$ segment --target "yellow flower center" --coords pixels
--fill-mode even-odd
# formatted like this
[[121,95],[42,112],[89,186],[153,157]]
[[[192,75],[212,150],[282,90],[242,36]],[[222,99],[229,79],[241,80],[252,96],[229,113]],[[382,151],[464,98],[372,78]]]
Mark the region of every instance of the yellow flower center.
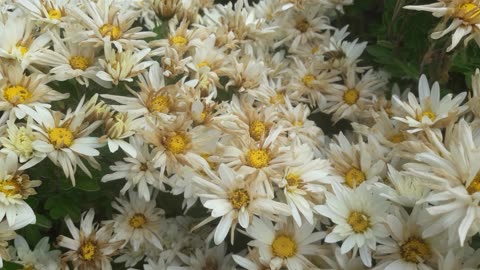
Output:
[[173,46],[174,45],[182,47],[187,45],[188,41],[185,37],[177,35],[170,38],[170,42]]
[[78,56],[72,56],[69,61],[70,64],[73,69],[86,70],[89,66],[90,65],[89,61],[86,57],[80,56],[76,55]]
[[351,188],[353,188],[357,187],[366,180],[366,177],[364,173],[360,170],[354,167],[351,168],[351,169],[347,171],[344,178],[345,180],[345,184]]
[[270,160],[270,155],[267,150],[261,149],[253,149],[248,151],[247,158],[248,164],[253,167],[258,168],[262,168],[267,166]]
[[298,187],[302,182],[302,181],[299,175],[294,173],[290,173],[286,176],[287,186],[290,187]]
[[388,138],[389,141],[393,143],[401,143],[401,142],[405,141],[406,138],[405,137],[403,133],[399,133],[394,135],[393,135]]
[[308,28],[309,30],[310,25],[308,21],[304,19],[297,21],[296,25],[296,29],[303,33],[307,32]]
[[292,124],[294,125],[292,126],[301,127],[305,124],[304,123],[303,121],[294,121]]
[[26,101],[31,97],[31,93],[28,90],[28,89],[20,85],[14,85],[6,88],[3,92],[3,96],[7,101],[13,105],[23,104]]
[[347,222],[355,233],[362,233],[366,231],[370,226],[370,224],[368,216],[361,212],[359,212],[353,211],[349,216],[347,220]]
[[429,110],[427,110],[423,112],[417,116],[417,120],[420,121],[422,121],[423,117],[426,116],[432,121],[434,121],[436,117],[436,114],[433,112]]
[[287,258],[295,256],[297,252],[297,245],[294,239],[293,240],[290,236],[284,235],[278,235],[274,240],[272,244],[272,250],[273,254],[277,257]]
[[68,129],[66,128],[58,127],[52,129],[48,131],[49,140],[53,145],[55,149],[59,149],[67,147],[69,147],[73,144],[74,140],[74,136],[72,132]]
[[318,46],[314,46],[313,48],[312,46],[311,52],[312,54],[316,54],[319,50],[320,48]]
[[456,16],[461,19],[469,23],[474,24],[479,23],[480,21],[480,8],[477,4],[473,3],[470,1],[465,1],[465,2],[459,5],[456,9]]
[[467,188],[467,192],[471,195],[475,193],[480,191],[480,171],[477,173],[472,181]]
[[96,249],[96,245],[90,241],[88,241],[83,244],[82,244],[80,248],[80,252],[81,258],[82,258],[87,261],[89,261],[93,260],[95,255]]
[[20,52],[23,57],[27,52],[28,50],[28,47],[20,45],[17,45],[16,47]]
[[202,62],[198,64],[198,68],[206,67],[210,67],[209,63],[206,61],[202,61]]
[[26,265],[25,264],[23,270],[36,270],[36,269],[33,265],[29,264]]
[[266,127],[264,123],[260,121],[256,120],[250,124],[249,131],[251,137],[255,140],[260,140],[263,135],[265,135],[266,129]]
[[122,33],[121,29],[117,26],[110,24],[105,24],[99,28],[99,29],[100,34],[104,37],[107,36],[109,36],[111,40],[116,40],[120,38],[122,34]]
[[140,168],[139,167],[140,171],[147,171],[149,169],[148,164],[144,163],[141,163]]
[[357,104],[356,103],[359,98],[359,93],[357,89],[353,88],[351,89],[349,89],[344,93],[343,98],[344,102],[349,105]]
[[136,214],[135,214],[130,218],[129,223],[130,226],[136,229],[142,227],[146,222],[146,218],[143,214],[139,213],[138,213]]
[[48,15],[49,19],[54,19],[59,20],[62,16],[62,12],[58,9],[51,9],[49,10],[48,11]]
[[150,112],[160,112],[164,113],[168,112],[170,105],[170,101],[168,97],[163,95],[157,95],[152,99],[151,99],[148,105]]
[[35,139],[35,137],[33,133],[25,127],[19,127],[18,130],[17,134],[13,137],[12,143],[14,146],[16,151],[17,151],[21,154],[19,155],[30,157],[33,151],[32,144],[32,143]]
[[250,203],[250,198],[248,193],[247,190],[243,189],[236,189],[230,193],[228,198],[231,203],[232,207],[237,210],[242,208],[244,206],[248,205],[249,201]]
[[177,134],[178,135],[174,135],[167,138],[166,143],[166,147],[171,153],[176,154],[182,153],[185,151],[187,144],[186,136]]
[[8,180],[0,181],[0,192],[4,194],[5,194],[6,197],[11,197],[20,194],[20,193],[22,189],[21,185],[16,181],[12,179],[10,180]]
[[277,95],[271,97],[270,99],[270,103],[273,104],[285,104],[285,99],[283,94],[279,93],[275,94]]
[[419,263],[424,261],[431,257],[431,251],[429,246],[423,239],[414,236],[409,238],[400,248],[400,253],[403,259],[408,262],[415,263]]
[[308,74],[303,77],[303,83],[308,87],[312,87],[313,83],[315,79],[315,76],[311,74]]

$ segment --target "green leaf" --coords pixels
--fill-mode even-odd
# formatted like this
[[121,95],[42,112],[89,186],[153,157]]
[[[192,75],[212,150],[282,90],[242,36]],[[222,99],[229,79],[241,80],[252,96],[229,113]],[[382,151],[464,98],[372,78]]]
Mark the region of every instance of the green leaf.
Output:
[[43,228],[48,229],[50,229],[52,226],[52,222],[46,216],[39,214],[37,214],[36,217],[36,225]]
[[2,262],[4,263],[3,269],[2,267],[1,270],[16,270],[23,269],[23,266],[19,264],[14,263],[6,261]]
[[100,186],[98,180],[94,179],[84,178],[80,179],[78,179],[78,181],[76,184],[75,188],[86,191],[91,192],[98,191],[100,190]]

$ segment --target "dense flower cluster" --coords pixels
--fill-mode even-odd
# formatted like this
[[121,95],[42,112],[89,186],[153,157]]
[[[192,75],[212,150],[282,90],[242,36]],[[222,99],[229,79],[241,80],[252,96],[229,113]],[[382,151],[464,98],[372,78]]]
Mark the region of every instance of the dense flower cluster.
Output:
[[[438,82],[430,86],[426,76],[419,78],[418,93],[387,89],[388,74],[362,65],[360,57],[368,44],[348,38],[347,26],[337,30],[330,22],[353,0],[263,0],[252,5],[245,1],[214,6],[213,0],[1,0],[0,10],[0,146],[0,268],[3,260],[19,263],[27,269],[110,269],[122,264],[127,269],[276,269],[478,269],[480,258],[470,243],[480,230],[480,70],[472,77],[473,93],[441,96]],[[113,212],[107,219],[95,217],[94,208],[83,213],[78,225],[68,216],[64,220],[70,234],[57,236],[54,250],[50,250],[49,237],[42,238],[33,250],[17,231],[37,221],[35,211],[26,201],[43,182],[29,178],[29,173],[50,162],[76,186],[80,172],[89,176],[101,167],[101,151],[116,153],[117,160],[107,165],[109,172],[101,177],[101,182],[121,182],[123,187],[112,204]],[[480,11],[476,1],[444,1],[419,8],[455,18],[450,28],[433,34],[440,37],[456,29],[452,49],[465,34],[477,40],[476,21]],[[184,216],[170,217],[164,212],[171,205],[158,205],[158,198],[169,193],[181,197]],[[351,127],[329,138],[318,125],[320,119],[351,123]],[[203,219],[190,217],[191,210],[204,209]]]

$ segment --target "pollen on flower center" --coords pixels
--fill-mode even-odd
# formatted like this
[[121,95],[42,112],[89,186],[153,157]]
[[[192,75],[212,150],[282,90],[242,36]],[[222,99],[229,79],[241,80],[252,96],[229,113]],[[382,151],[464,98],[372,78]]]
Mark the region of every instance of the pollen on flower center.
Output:
[[143,214],[139,213],[138,213],[136,214],[135,214],[130,218],[129,223],[130,226],[136,229],[142,227],[146,222],[146,218]]
[[355,233],[362,233],[366,231],[370,226],[370,222],[368,216],[361,212],[353,211],[355,212],[350,213],[349,218],[348,216],[347,222]]
[[468,1],[459,5],[456,9],[456,16],[467,22],[472,23],[472,24],[479,23],[480,13],[480,7],[476,4],[469,1]]
[[287,258],[295,256],[297,252],[297,245],[294,239],[293,240],[290,236],[284,235],[278,235],[274,240],[272,244],[272,251],[274,255],[278,257]]
[[251,137],[255,140],[260,140],[263,135],[265,135],[266,129],[266,127],[264,123],[260,121],[256,120],[250,124],[249,131]]
[[206,67],[210,67],[209,63],[207,61],[203,61],[198,64],[198,68]]
[[425,111],[418,115],[417,119],[418,121],[422,121],[423,117],[426,116],[432,121],[434,121],[436,117],[436,114],[433,112],[429,110],[425,110]]
[[51,9],[49,10],[48,11],[48,15],[49,19],[54,19],[59,20],[62,16],[62,12],[58,9]]
[[187,45],[188,41],[185,37],[177,35],[170,38],[170,40],[171,44],[174,45],[182,47]]
[[273,104],[285,104],[285,99],[283,94],[279,93],[275,94],[277,95],[271,97],[270,99],[270,103]]
[[472,181],[467,188],[467,192],[471,195],[475,193],[480,191],[480,171],[477,173]]
[[297,30],[298,30],[302,33],[308,32],[306,31],[309,29],[310,25],[308,21],[304,19],[297,21],[296,26],[295,26]]
[[400,248],[400,253],[403,259],[408,262],[415,263],[419,263],[428,259],[431,255],[431,251],[429,245],[422,239],[414,236],[409,238]]
[[16,47],[20,52],[23,57],[27,52],[28,50],[28,47],[20,45],[17,45]]
[[80,248],[80,252],[81,258],[82,258],[87,261],[89,261],[93,260],[95,255],[96,249],[96,245],[90,241],[86,241],[88,242],[83,243]]
[[359,98],[359,93],[357,89],[353,88],[351,88],[346,91],[343,96],[343,99],[346,104],[351,105],[356,104]]
[[8,87],[4,89],[3,93],[3,97],[10,103],[13,105],[23,104],[26,101],[31,97],[31,93],[28,90],[28,89],[20,85],[14,85]]
[[109,36],[112,40],[116,40],[120,38],[122,34],[122,33],[121,29],[117,26],[110,24],[107,23],[107,24],[102,25],[99,29],[100,34],[104,37],[107,36]]
[[313,83],[314,79],[315,81],[315,76],[311,74],[308,74],[304,76],[303,79],[302,78],[304,84],[308,87],[312,87]]
[[59,149],[67,147],[69,147],[73,144],[74,140],[74,136],[72,132],[68,129],[66,128],[59,127],[49,130],[48,133],[49,139],[55,148],[55,149]]
[[174,135],[167,138],[166,143],[166,147],[170,152],[174,154],[178,154],[184,152],[186,148],[187,142],[185,136],[177,134],[178,135]]
[[302,181],[299,175],[294,173],[289,173],[285,178],[285,179],[287,182],[287,186],[290,187],[298,187],[301,183]]
[[360,170],[354,167],[351,168],[351,169],[347,171],[344,178],[345,180],[345,184],[351,188],[353,188],[357,187],[366,180],[366,177],[364,173]]
[[168,110],[170,106],[170,101],[168,97],[163,95],[157,95],[152,99],[151,99],[148,105],[149,110],[152,112],[168,112]]
[[89,61],[86,57],[80,56],[76,55],[78,56],[72,56],[69,60],[69,62],[72,68],[75,69],[86,70],[89,66],[90,65]]
[[10,180],[8,180],[0,181],[0,192],[4,194],[5,194],[6,197],[11,197],[21,193],[22,188],[21,185],[16,181],[12,179]]
[[393,135],[388,138],[389,141],[393,143],[399,143],[405,141],[405,137],[403,133],[399,133],[394,135]]
[[237,209],[241,209],[244,206],[248,205],[249,201],[250,203],[250,198],[247,190],[243,189],[236,189],[230,193],[228,198],[233,208],[239,210]]
[[268,150],[261,149],[255,150],[253,149],[248,151],[247,158],[248,164],[253,167],[258,168],[262,168],[267,166],[270,160],[270,154],[266,151]]

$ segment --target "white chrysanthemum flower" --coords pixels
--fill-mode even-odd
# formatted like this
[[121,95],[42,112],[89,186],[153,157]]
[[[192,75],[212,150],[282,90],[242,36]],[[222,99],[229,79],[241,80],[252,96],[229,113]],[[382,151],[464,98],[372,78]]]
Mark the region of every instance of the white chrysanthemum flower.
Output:
[[0,267],[3,267],[3,260],[10,260],[10,255],[7,249],[8,247],[8,241],[14,239],[16,235],[15,231],[10,228],[6,221],[2,221],[4,222],[0,222]]
[[372,268],[364,266],[362,262],[360,257],[351,255],[350,252],[342,254],[341,249],[338,245],[334,244],[330,244],[330,252],[326,254],[320,254],[321,259],[323,260],[325,265],[321,265],[322,269],[337,270],[366,270]]
[[302,215],[310,224],[314,224],[314,217],[312,209],[314,205],[319,204],[323,198],[323,193],[327,190],[325,177],[330,174],[331,167],[328,160],[316,159],[312,159],[299,166],[290,166],[286,168],[285,173],[278,184],[280,188],[282,188],[287,202],[291,210],[293,218],[298,226],[302,225]]
[[110,82],[115,85],[118,85],[120,81],[132,82],[134,78],[144,71],[155,62],[145,59],[150,50],[151,49],[147,48],[137,51],[128,48],[124,51],[115,49],[111,47],[111,43],[105,43],[104,47],[105,59],[99,59],[99,63],[102,69],[95,74],[99,79],[106,82]]
[[240,266],[248,270],[261,270],[270,269],[270,262],[269,260],[265,261],[260,258],[259,250],[257,249],[251,249],[246,256],[235,255],[232,255],[233,260]]
[[50,39],[47,33],[42,34],[37,36],[34,32],[35,28],[34,22],[27,17],[29,16],[19,16],[10,14],[4,23],[0,19],[0,36],[5,37],[0,40],[0,58],[10,59],[14,59],[18,60],[22,69],[24,70],[29,66],[32,61],[32,58],[49,43]]
[[49,81],[49,77],[39,73],[33,73],[27,76],[19,65],[9,65],[5,64],[1,66],[0,73],[3,73],[4,80],[0,81],[0,111],[8,112],[12,111],[18,119],[23,119],[26,115],[27,107],[32,108],[38,106],[49,108],[51,107],[50,102],[68,98],[71,94],[67,93],[60,93],[50,88],[47,84]]
[[114,153],[120,148],[134,158],[136,157],[137,151],[134,146],[129,143],[125,142],[124,139],[128,138],[135,134],[134,125],[133,127],[134,116],[130,115],[127,113],[115,112],[109,117],[104,120],[104,135],[99,138],[99,143],[104,143],[105,141],[111,153]]
[[67,16],[65,9],[66,6],[70,0],[19,0],[15,2],[26,11],[28,15],[32,17],[39,22],[47,24],[56,25],[60,24]]
[[[197,249],[194,251],[192,251],[190,255],[180,254],[179,253],[179,257],[188,269],[212,269],[233,270],[237,270],[230,254],[226,254],[227,250],[227,246],[224,242],[220,245],[209,248]],[[183,268],[170,267],[173,270],[179,270]]]
[[50,71],[51,77],[57,81],[65,81],[74,78],[82,85],[89,86],[89,81],[90,79],[101,85],[103,87],[110,88],[111,84],[100,79],[96,75],[101,69],[95,56],[97,49],[91,47],[81,46],[78,43],[68,40],[68,36],[77,29],[73,28],[65,32],[66,37],[63,41],[58,33],[51,33],[50,37],[51,37],[53,44],[53,48],[40,51],[34,58],[35,64],[43,65],[51,67]]
[[414,133],[430,127],[433,128],[443,128],[449,123],[456,120],[467,108],[467,106],[459,106],[466,97],[466,92],[457,95],[452,99],[453,94],[448,94],[441,99],[440,98],[440,88],[438,82],[434,83],[431,88],[425,75],[420,76],[418,91],[419,91],[419,96],[418,101],[413,93],[408,93],[408,102],[400,100],[400,99],[397,95],[392,97],[394,104],[398,106],[398,110],[402,110],[395,113],[394,119],[408,124],[410,128],[409,132]]
[[150,201],[143,200],[137,193],[130,191],[128,194],[128,200],[121,198],[117,198],[115,202],[112,203],[113,208],[117,210],[121,214],[114,215],[112,223],[113,223],[114,236],[112,240],[125,240],[125,244],[130,243],[132,246],[134,251],[139,250],[140,246],[147,242],[149,242],[159,249],[163,249],[159,237],[161,226],[160,222],[165,212],[161,209],[156,207],[155,194]]
[[80,222],[80,228],[75,227],[70,217],[65,218],[65,222],[73,239],[62,235],[58,236],[57,241],[59,246],[70,249],[62,255],[62,263],[72,262],[74,269],[85,270],[95,269],[112,270],[111,262],[110,261],[112,256],[115,255],[120,247],[124,242],[123,240],[117,241],[112,241],[113,228],[112,224],[105,225],[99,228],[98,224],[93,224],[94,214],[94,210],[90,209],[87,213],[83,213]]
[[400,270],[408,269],[411,270],[431,270],[435,269],[438,255],[442,253],[441,241],[445,238],[441,237],[434,238],[422,237],[423,227],[429,226],[421,221],[421,215],[425,215],[423,206],[417,204],[409,215],[402,207],[386,217],[386,223],[391,234],[391,238],[379,240],[382,244],[378,246],[376,253],[377,264],[375,268],[379,270],[383,269]]
[[22,169],[27,169],[35,165],[41,161],[46,157],[46,154],[33,143],[38,136],[37,132],[33,131],[32,127],[33,119],[28,116],[27,121],[24,125],[21,123],[15,123],[15,118],[10,118],[7,122],[7,128],[5,137],[0,137],[0,142],[4,148],[0,149],[2,153],[14,152],[19,158],[20,163],[26,163],[22,165]]
[[114,171],[112,174],[107,174],[102,177],[101,181],[106,182],[114,180],[123,179],[127,180],[124,186],[119,192],[124,195],[127,190],[131,190],[137,186],[139,196],[149,202],[151,197],[149,186],[150,185],[160,189],[161,190],[165,190],[163,183],[159,166],[154,166],[153,159],[157,154],[157,149],[150,150],[148,145],[138,136],[134,136],[130,138],[130,143],[136,150],[136,156],[135,158],[131,156],[124,158],[124,161],[119,161],[115,162],[115,165],[110,166],[110,169]]
[[326,204],[313,207],[318,213],[331,219],[335,226],[325,239],[326,243],[334,243],[342,241],[341,252],[343,255],[353,249],[355,254],[359,250],[361,259],[365,266],[372,267],[372,250],[376,250],[376,245],[379,240],[389,236],[384,225],[383,220],[389,205],[383,198],[379,196],[374,188],[368,189],[366,185],[362,185],[354,190],[345,187],[335,182],[332,186],[334,193],[326,193]]
[[36,194],[34,187],[38,187],[42,182],[39,180],[30,180],[28,175],[22,173],[22,171],[17,171],[17,157],[14,153],[10,153],[0,159],[0,222],[5,218],[12,229],[19,229],[36,222],[36,217],[31,207],[24,201],[31,195]]
[[[430,38],[438,39],[454,31],[451,45],[447,48],[447,52],[453,50],[461,40],[466,36],[465,45],[472,39],[474,39],[480,47],[480,36],[477,34],[480,29],[480,1],[476,0],[454,0],[452,1],[438,0],[438,2],[424,5],[412,5],[404,6],[405,9],[424,11],[431,12],[434,17],[443,17],[444,21],[441,29],[432,33]],[[452,20],[450,24],[446,28],[446,21],[450,20]]]
[[199,227],[216,218],[221,217],[221,219],[215,230],[214,237],[214,242],[218,245],[224,240],[230,230],[231,242],[233,242],[234,232],[238,222],[242,228],[248,228],[254,215],[266,217],[272,220],[278,219],[278,215],[288,216],[290,213],[288,206],[282,203],[277,202],[258,192],[249,185],[247,180],[244,180],[244,175],[239,174],[234,171],[225,164],[220,164],[218,171],[218,176],[209,169],[205,170],[210,180],[206,180],[194,174],[193,179],[203,191],[198,195],[203,199],[202,202],[205,207],[212,210],[211,216],[197,226]]
[[98,156],[99,152],[95,149],[103,146],[99,142],[97,137],[88,137],[101,123],[101,119],[91,123],[85,122],[86,113],[82,110],[83,102],[83,97],[78,106],[74,112],[69,110],[65,116],[58,112],[53,112],[42,107],[36,106],[35,110],[29,109],[28,114],[35,120],[36,124],[32,124],[32,129],[36,130],[40,135],[33,143],[39,150],[47,154],[50,160],[56,165],[62,167],[65,176],[71,179],[75,186],[75,173],[78,165],[85,173],[91,177],[90,172],[81,159],[81,157],[86,158],[90,165],[97,167],[99,166],[93,158],[94,156]]
[[68,11],[71,15],[77,19],[79,23],[83,25],[86,29],[78,32],[74,40],[95,46],[101,46],[105,44],[113,43],[116,48],[120,50],[126,47],[134,47],[142,49],[148,47],[147,43],[144,39],[151,37],[155,37],[155,33],[147,31],[141,31],[142,27],[132,27],[138,16],[139,12],[135,10],[127,9],[120,10],[119,1],[113,0],[107,0],[96,3],[94,1],[84,0],[80,2],[84,5],[85,11],[74,5],[69,6]]
[[315,226],[306,222],[300,227],[296,226],[291,220],[285,220],[274,227],[272,223],[255,217],[251,225],[247,230],[248,235],[254,239],[248,244],[259,249],[260,257],[261,261],[269,261],[269,265],[271,269],[278,270],[285,266],[288,270],[307,269],[313,269],[317,268],[313,264],[306,256],[315,256],[323,249],[318,245],[313,245],[325,237],[326,232],[314,232]]
[[58,250],[50,250],[49,237],[44,237],[38,242],[33,250],[31,250],[27,242],[21,235],[17,235],[14,241],[16,252],[16,257],[13,261],[16,263],[23,265],[24,269],[33,269],[56,270],[60,269],[60,256],[61,252]]
[[448,238],[450,244],[460,241],[461,247],[470,236],[479,232],[480,228],[478,224],[480,220],[479,212],[480,190],[480,166],[479,162],[480,158],[479,143],[472,134],[472,130],[466,121],[462,120],[453,127],[445,146],[435,135],[428,136],[434,140],[433,144],[441,147],[440,152],[436,153],[432,151],[417,154],[416,159],[420,163],[410,163],[403,166],[413,175],[427,180],[427,184],[433,191],[420,201],[428,203],[432,206],[427,207],[427,212],[436,218],[429,228],[425,230],[424,236],[429,237],[448,229],[449,233]]

